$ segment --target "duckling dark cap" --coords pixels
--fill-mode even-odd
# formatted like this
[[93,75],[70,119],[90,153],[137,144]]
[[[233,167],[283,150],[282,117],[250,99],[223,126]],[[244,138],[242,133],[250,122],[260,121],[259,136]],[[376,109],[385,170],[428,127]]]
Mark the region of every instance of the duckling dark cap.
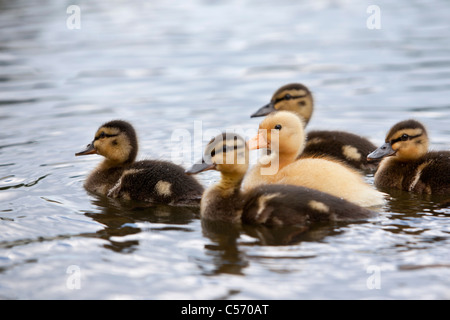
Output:
[[419,121],[412,119],[408,119],[410,120],[405,120],[398,123],[393,126],[389,131],[386,137],[386,142],[388,142],[393,135],[397,132],[401,130],[410,129],[421,129],[425,135],[427,134],[426,129],[423,124],[422,125]]
[[103,124],[100,128],[102,127],[111,128],[116,128],[122,131],[136,135],[135,131],[132,125],[126,121],[122,120],[113,120]]
[[226,147],[219,143],[232,139],[235,141],[241,140],[244,146],[246,141],[239,135],[235,133],[225,132],[211,139],[207,146],[206,146],[203,158],[201,162],[200,161],[196,163],[189,169],[184,172],[187,174],[194,174],[209,170],[215,170],[216,166],[211,159],[216,153],[216,151],[223,152]]
[[304,85],[299,83],[290,83],[292,84],[288,84],[281,87],[273,94],[272,101],[259,109],[254,113],[251,116],[251,118],[265,116],[274,111],[276,111],[275,106],[276,102],[273,97],[275,97],[282,92],[286,90],[304,90],[306,93],[306,95],[310,95],[311,93],[308,88]]
[[304,85],[299,83],[290,83],[279,88],[274,94],[274,96],[275,96],[282,92],[286,90],[303,90],[310,94],[310,90]]

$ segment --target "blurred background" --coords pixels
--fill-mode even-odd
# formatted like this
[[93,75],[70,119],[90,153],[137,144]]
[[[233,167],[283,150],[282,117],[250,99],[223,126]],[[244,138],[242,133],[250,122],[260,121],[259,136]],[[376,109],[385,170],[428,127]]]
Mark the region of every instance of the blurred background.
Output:
[[[205,131],[237,128],[256,132],[260,118],[250,120],[250,114],[268,102],[275,89],[290,82],[301,82],[312,90],[316,103],[309,129],[334,129],[355,132],[380,145],[389,127],[401,120],[413,117],[427,125],[433,149],[450,149],[450,3],[445,0],[418,1],[361,1],[339,0],[293,1],[237,1],[177,0],[127,1],[52,1],[0,0],[0,299],[44,298],[81,299],[140,298],[162,299],[185,298],[217,299],[224,298],[298,299],[317,298],[450,298],[450,260],[448,256],[450,211],[437,201],[403,194],[395,195],[377,222],[347,226],[329,226],[295,241],[286,241],[287,231],[279,237],[266,230],[229,230],[225,232],[202,225],[196,212],[163,208],[145,209],[126,208],[86,193],[82,186],[85,177],[101,158],[97,157],[75,158],[73,154],[89,143],[100,124],[118,118],[132,122],[140,139],[140,158],[173,160],[187,167],[201,151],[192,141],[173,141],[174,132],[194,132],[196,122]],[[368,265],[377,265],[383,272],[382,290],[369,290],[366,285]],[[71,265],[79,266],[82,276],[81,289],[68,289],[66,269]],[[206,187],[217,179],[215,172],[197,177]],[[372,5],[379,7],[379,29],[372,27],[374,12],[366,10]],[[187,148],[193,156],[173,159],[180,148]],[[203,136],[203,146],[211,137]]]

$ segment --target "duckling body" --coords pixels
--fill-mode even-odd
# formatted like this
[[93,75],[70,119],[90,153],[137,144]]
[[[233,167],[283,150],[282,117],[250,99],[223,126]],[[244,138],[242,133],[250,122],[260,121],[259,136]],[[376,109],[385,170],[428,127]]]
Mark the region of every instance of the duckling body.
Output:
[[303,152],[300,157],[303,158],[307,158],[314,157],[318,155],[322,155],[335,158],[353,168],[365,171],[372,171],[376,169],[376,163],[371,163],[367,161],[367,156],[373,149],[374,145],[368,140],[355,134],[343,131],[309,131],[307,134],[306,144]]
[[[356,169],[360,170],[371,171],[375,170],[378,163],[367,161],[367,155],[377,147],[367,139],[352,133],[341,131],[316,131],[308,132],[305,148],[300,157],[304,158],[318,156],[323,156],[332,157],[339,160]],[[281,87],[274,93],[269,104],[265,105],[252,115],[251,117],[265,116],[272,112],[283,110],[293,112],[299,116],[303,121],[305,126],[308,124],[313,112],[313,99],[312,94],[306,86],[297,83],[293,83]]]
[[[260,134],[249,142],[252,149],[263,148],[269,148],[271,152],[270,156],[263,159],[265,163],[261,160],[249,171],[243,183],[244,190],[249,190],[259,185],[269,183],[297,185],[325,192],[362,206],[375,206],[384,204],[383,194],[364,182],[363,177],[357,170],[331,157],[323,157],[297,158],[303,149],[305,136],[300,119],[290,112],[280,111],[269,115],[260,125]],[[269,173],[271,166],[274,170]],[[272,164],[278,164],[278,168]],[[258,141],[262,141],[261,146]]]
[[263,224],[279,226],[288,224],[305,225],[316,222],[337,221],[351,221],[368,219],[374,216],[374,212],[363,208],[345,200],[313,189],[298,186],[288,185],[264,185],[251,190],[246,196],[242,213],[242,222],[250,224]]
[[135,130],[129,123],[119,120],[115,120],[106,123],[98,129],[93,142],[83,151],[76,154],[77,156],[91,154],[99,154],[105,157],[104,161],[90,174],[85,182],[84,187],[91,192],[115,198],[143,201],[155,203],[185,205],[198,204],[204,189],[193,177],[185,175],[183,168],[167,161],[145,160],[135,162],[138,146]]
[[428,151],[428,144],[429,144],[427,132],[423,124],[415,120],[407,120],[398,123],[392,127],[385,139],[385,144],[368,155],[368,159],[383,159],[380,164],[375,174],[374,184],[378,187],[383,188],[392,188],[422,194],[437,194],[446,195],[450,194],[450,151]]
[[[347,201],[319,191],[292,185],[264,185],[251,189],[247,192],[241,192],[240,187],[248,166],[248,148],[243,138],[237,135],[224,134],[213,139],[206,148],[205,158],[210,158],[210,162],[204,162],[200,165],[194,165],[188,172],[193,174],[212,169],[220,171],[221,175],[220,181],[206,190],[201,201],[201,219],[217,220],[235,223],[262,224],[271,226],[292,225],[308,225],[316,221],[350,220],[366,219],[373,216],[373,212]],[[223,161],[225,157],[232,161]]]

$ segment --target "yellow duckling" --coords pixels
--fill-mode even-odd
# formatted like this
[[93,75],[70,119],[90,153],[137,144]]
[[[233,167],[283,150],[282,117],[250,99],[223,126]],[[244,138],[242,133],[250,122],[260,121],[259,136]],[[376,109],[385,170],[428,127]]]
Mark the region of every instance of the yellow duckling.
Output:
[[186,205],[198,204],[204,189],[193,177],[186,176],[183,168],[170,162],[153,160],[146,160],[135,162],[138,150],[138,143],[135,131],[130,123],[120,120],[113,120],[102,125],[97,131],[94,139],[85,150],[75,154],[77,156],[92,154],[99,154],[106,158],[88,177],[84,185],[88,191],[110,197],[128,199],[158,203]]
[[[364,170],[376,170],[377,163],[367,161],[366,157],[376,146],[366,139],[362,137],[352,133],[341,131],[309,131],[305,147],[301,157],[309,157],[319,155],[331,156],[344,162],[357,169]],[[296,83],[292,83],[279,88],[273,95],[270,103],[262,107],[250,116],[253,117],[265,116],[272,112],[282,110],[295,112],[304,122],[305,126],[308,124],[313,112],[314,103],[312,94],[306,86]]]
[[429,140],[425,127],[419,122],[415,120],[405,120],[394,125],[387,134],[384,144],[380,147],[368,155],[368,160],[377,159],[383,159],[378,169],[375,174],[374,184],[378,187],[385,188],[392,188],[422,194],[435,194],[450,195],[450,151],[428,151]]
[[364,182],[363,176],[356,170],[330,157],[301,158],[297,159],[304,147],[305,141],[305,135],[301,119],[291,112],[285,111],[279,111],[268,115],[260,124],[259,134],[249,141],[250,149],[266,148],[270,150],[270,155],[261,158],[257,164],[249,171],[243,183],[244,190],[248,190],[262,184],[272,183],[298,185],[322,191],[362,206],[376,206],[384,203],[383,194]]
[[261,224],[276,226],[285,225],[308,225],[313,222],[334,220],[339,221],[366,219],[375,214],[371,211],[344,200],[319,191],[297,186],[287,185],[266,185],[257,187],[246,193],[241,192],[241,184],[249,165],[248,159],[249,149],[243,138],[233,133],[223,133],[210,141],[206,148],[202,162],[194,165],[187,173],[194,174],[208,170],[218,170],[221,174],[220,181],[206,190],[201,201],[201,219],[216,220],[236,223]]

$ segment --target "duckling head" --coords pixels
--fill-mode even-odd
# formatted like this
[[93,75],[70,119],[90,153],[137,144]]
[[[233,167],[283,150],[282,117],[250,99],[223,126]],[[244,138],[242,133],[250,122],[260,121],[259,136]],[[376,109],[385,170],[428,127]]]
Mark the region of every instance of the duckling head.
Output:
[[125,121],[119,120],[114,120],[104,124],[98,129],[92,142],[82,151],[75,154],[77,156],[92,154],[97,154],[101,155],[114,164],[125,164],[134,162],[138,151],[138,145],[136,133],[132,125]]
[[187,174],[194,174],[209,170],[216,170],[222,173],[223,176],[230,176],[243,177],[248,169],[249,163],[249,151],[246,142],[240,135],[233,133],[223,133],[215,137],[209,142],[205,149],[204,155],[201,163],[194,164],[191,168],[186,171]]
[[306,136],[304,130],[304,126],[300,118],[293,113],[288,111],[278,111],[280,112],[271,113],[260,123],[258,135],[248,141],[250,150],[266,148],[270,150],[270,151],[286,158],[295,158],[302,152],[305,145]]
[[307,87],[298,83],[291,83],[293,84],[288,84],[278,89],[273,95],[270,102],[251,115],[252,119],[254,117],[265,116],[272,112],[281,110],[294,112],[303,119],[305,126],[309,121],[313,111],[313,98],[311,93]]
[[368,160],[373,160],[391,156],[395,157],[396,160],[403,161],[409,161],[420,158],[422,156],[428,151],[429,142],[426,129],[421,123],[415,120],[406,120],[398,123],[391,128],[386,137],[384,144],[367,156]]

